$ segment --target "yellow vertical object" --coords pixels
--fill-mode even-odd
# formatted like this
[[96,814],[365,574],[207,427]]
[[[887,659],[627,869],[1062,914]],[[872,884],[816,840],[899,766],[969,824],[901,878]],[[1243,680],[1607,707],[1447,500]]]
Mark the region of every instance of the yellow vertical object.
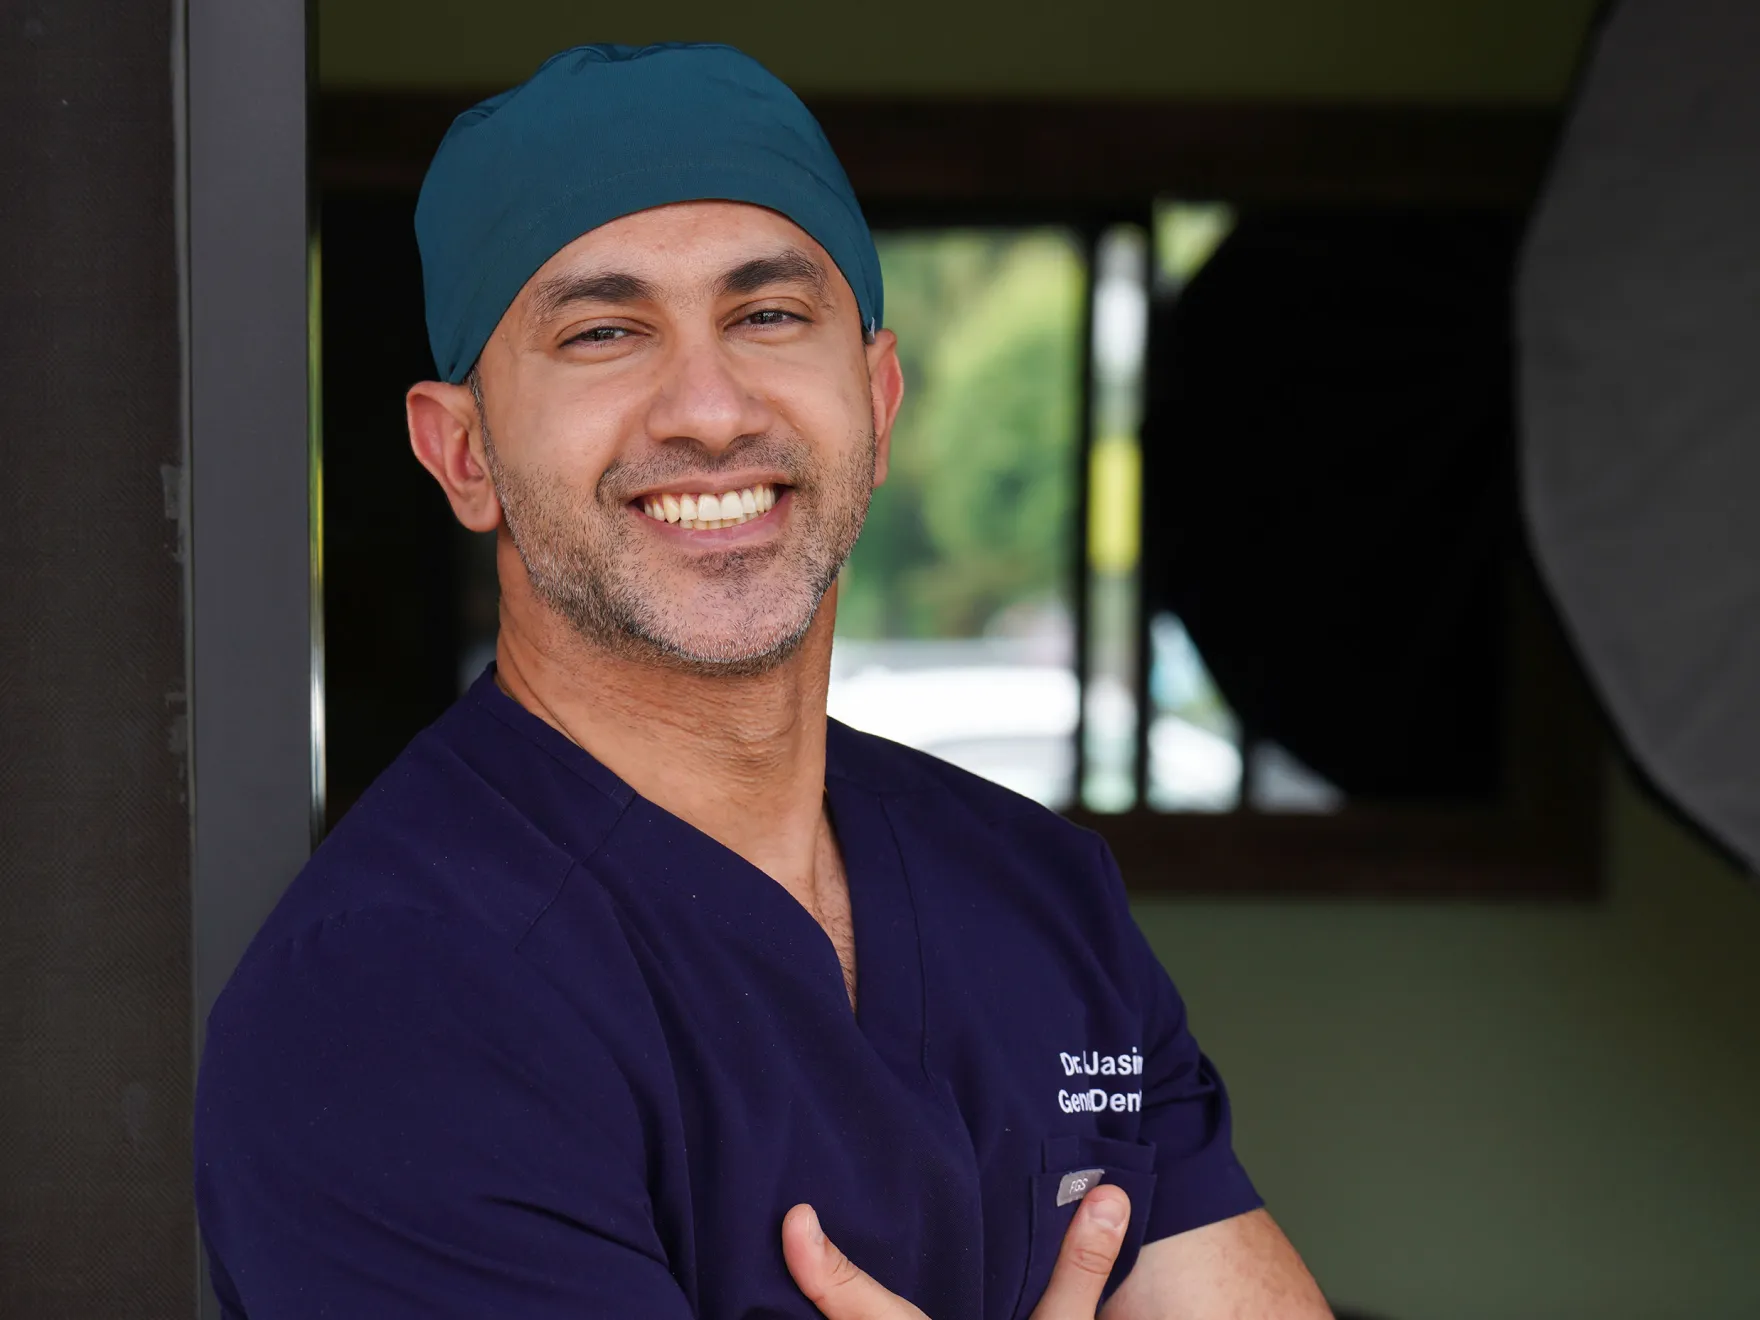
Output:
[[1088,551],[1090,569],[1104,573],[1127,573],[1135,569],[1139,560],[1142,499],[1140,447],[1134,439],[1125,435],[1098,438],[1091,449]]

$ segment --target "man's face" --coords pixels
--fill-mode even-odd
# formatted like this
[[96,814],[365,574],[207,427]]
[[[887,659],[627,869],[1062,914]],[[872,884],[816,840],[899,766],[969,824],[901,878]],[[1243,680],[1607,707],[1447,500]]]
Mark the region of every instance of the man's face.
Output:
[[531,279],[503,318],[479,362],[487,463],[506,525],[535,595],[592,643],[716,672],[760,673],[797,647],[857,538],[873,488],[882,477],[891,406],[873,386],[874,367],[896,374],[889,335],[865,346],[854,296],[829,255],[791,221],[756,206],[706,201],[658,208],[607,223],[560,251]]

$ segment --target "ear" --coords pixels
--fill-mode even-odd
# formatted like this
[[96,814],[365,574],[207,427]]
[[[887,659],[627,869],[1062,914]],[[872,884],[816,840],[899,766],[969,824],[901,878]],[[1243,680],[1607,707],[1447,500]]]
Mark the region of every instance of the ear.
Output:
[[427,380],[411,387],[406,396],[406,416],[411,446],[417,459],[439,482],[459,522],[471,531],[484,532],[496,529],[501,523],[501,510],[483,452],[480,419],[469,387]]
[[884,482],[889,470],[891,434],[904,393],[904,380],[896,349],[896,335],[891,330],[883,329],[877,332],[874,342],[865,347],[869,373],[873,422],[876,441],[876,461],[874,483],[877,487]]

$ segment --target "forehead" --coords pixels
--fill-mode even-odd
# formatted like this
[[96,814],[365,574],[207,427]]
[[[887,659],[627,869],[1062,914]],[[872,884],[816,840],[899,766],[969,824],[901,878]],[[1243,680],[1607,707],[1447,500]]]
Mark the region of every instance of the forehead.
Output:
[[662,206],[623,216],[585,233],[552,256],[524,285],[515,306],[529,306],[534,292],[570,275],[610,272],[630,274],[663,291],[693,292],[746,261],[793,251],[807,257],[824,270],[827,290],[853,304],[854,296],[837,265],[815,239],[791,220],[777,212],[751,204],[721,201],[696,201]]

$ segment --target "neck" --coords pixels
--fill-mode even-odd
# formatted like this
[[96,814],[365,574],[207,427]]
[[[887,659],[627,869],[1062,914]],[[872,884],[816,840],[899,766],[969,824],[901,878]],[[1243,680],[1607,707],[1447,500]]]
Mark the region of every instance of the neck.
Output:
[[577,743],[644,797],[722,843],[802,897],[814,893],[816,856],[822,833],[827,691],[836,588],[826,596],[802,645],[777,668],[757,676],[719,676],[641,659],[587,642],[523,593],[503,599],[497,650],[497,676],[508,694]]

